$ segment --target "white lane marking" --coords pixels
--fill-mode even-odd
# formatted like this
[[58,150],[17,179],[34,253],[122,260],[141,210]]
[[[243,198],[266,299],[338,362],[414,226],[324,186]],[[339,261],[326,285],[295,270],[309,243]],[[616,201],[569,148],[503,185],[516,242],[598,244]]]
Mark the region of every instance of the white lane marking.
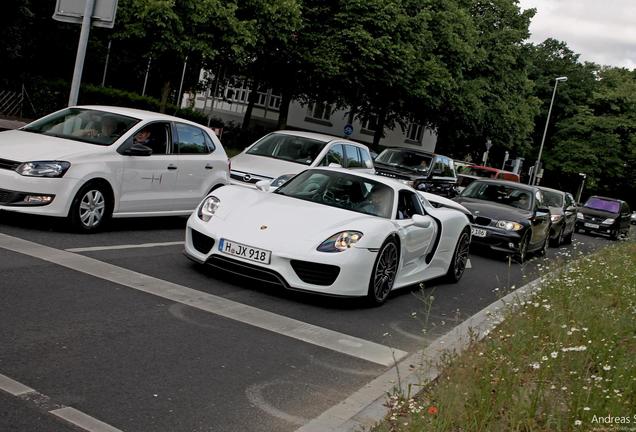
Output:
[[85,430],[91,432],[122,432],[121,430],[107,424],[84,413],[71,407],[62,408],[50,411],[50,413]]
[[20,383],[4,375],[0,374],[0,389],[14,396],[18,396],[29,393],[35,392],[35,390]]
[[186,287],[126,269],[88,257],[64,251],[0,233],[0,247],[47,261],[74,270],[157,296],[263,329],[321,347],[385,366],[390,366],[408,355],[407,352],[310,324]]
[[77,248],[73,248],[65,249],[66,251],[75,253],[80,252],[87,252],[109,250],[131,249],[138,248],[146,248],[166,246],[183,245],[184,243],[182,240],[177,242],[148,243],[138,244],[118,245],[104,246],[100,246]]
[[[63,407],[51,410],[47,410],[49,413],[75,425],[88,432],[122,432],[121,430],[109,425],[74,408],[61,406]],[[0,373],[0,389],[18,398],[34,403],[40,408],[43,406],[31,399],[51,401],[49,397]]]

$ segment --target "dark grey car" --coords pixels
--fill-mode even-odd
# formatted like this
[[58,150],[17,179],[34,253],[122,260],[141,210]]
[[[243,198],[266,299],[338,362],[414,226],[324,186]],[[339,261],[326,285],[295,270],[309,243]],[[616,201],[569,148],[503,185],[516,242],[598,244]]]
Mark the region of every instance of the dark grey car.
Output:
[[563,244],[570,244],[572,241],[572,237],[575,230],[577,215],[577,209],[573,196],[569,193],[554,189],[543,187],[537,187],[543,192],[544,202],[550,209],[552,225],[550,235],[550,246],[557,247]]

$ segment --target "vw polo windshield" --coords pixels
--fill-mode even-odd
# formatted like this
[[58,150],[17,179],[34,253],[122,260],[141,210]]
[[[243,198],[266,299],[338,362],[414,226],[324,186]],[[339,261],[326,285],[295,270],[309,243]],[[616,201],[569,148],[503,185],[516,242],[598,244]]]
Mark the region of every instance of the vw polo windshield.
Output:
[[79,108],[69,108],[35,121],[20,130],[30,132],[99,145],[107,146],[112,144],[141,120],[138,119],[103,111]]
[[248,150],[246,154],[262,156],[288,161],[305,165],[310,165],[320,153],[327,143],[324,142],[294,135],[280,134],[273,133],[264,137]]

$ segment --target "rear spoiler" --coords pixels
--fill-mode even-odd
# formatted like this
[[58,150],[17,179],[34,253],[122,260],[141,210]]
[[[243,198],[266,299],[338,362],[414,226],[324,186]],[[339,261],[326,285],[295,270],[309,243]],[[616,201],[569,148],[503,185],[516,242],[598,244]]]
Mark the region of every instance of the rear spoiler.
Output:
[[419,191],[416,192],[424,197],[428,201],[435,207],[441,207],[453,209],[461,212],[465,214],[468,218],[471,223],[473,222],[473,216],[471,212],[466,208],[460,204],[452,200],[435,194]]

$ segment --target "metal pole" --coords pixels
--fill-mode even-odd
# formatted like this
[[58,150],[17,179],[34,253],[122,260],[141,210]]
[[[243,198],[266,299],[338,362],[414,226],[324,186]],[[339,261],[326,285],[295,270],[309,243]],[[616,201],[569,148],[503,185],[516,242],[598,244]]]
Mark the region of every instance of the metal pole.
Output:
[[144,96],[145,95],[147,82],[150,68],[152,59],[152,57],[151,55],[148,61],[147,68],[145,75],[143,87],[142,92],[142,96]]
[[94,10],[95,0],[86,0],[86,2],[82,24],[74,69],[68,105],[72,106],[77,104],[83,68],[89,36],[92,16]]
[[577,204],[581,202],[580,200],[585,183],[586,178],[586,174],[583,174],[579,173],[579,176],[583,177],[577,193],[576,202]]
[[176,100],[177,109],[179,109],[181,104],[181,95],[187,64],[188,58],[187,54],[184,61],[183,69],[179,89],[179,91],[177,95],[177,102]]
[[536,185],[537,175],[539,170],[542,153],[543,148],[547,132],[553,104],[555,97],[558,84],[559,81],[568,79],[565,77],[560,77],[555,79],[555,83],[547,117],[543,135],[538,156],[533,173],[530,185]]
[[109,61],[109,57],[111,48],[112,40],[109,40],[105,62],[103,74],[103,78],[101,83],[101,87],[105,87],[105,83],[107,71]]

